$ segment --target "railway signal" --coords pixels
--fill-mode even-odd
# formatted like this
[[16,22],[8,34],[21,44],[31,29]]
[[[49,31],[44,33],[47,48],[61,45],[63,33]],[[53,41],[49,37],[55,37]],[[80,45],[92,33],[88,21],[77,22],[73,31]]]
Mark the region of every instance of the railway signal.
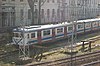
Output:
[[84,41],[80,41],[83,42],[82,45],[82,52],[84,52],[85,48],[85,42],[88,42],[86,41],[82,40]]
[[80,41],[83,42],[82,45],[82,49],[83,53],[85,50],[85,42],[89,42],[87,43],[88,45],[88,49],[90,53],[91,51],[91,43],[95,41],[90,41],[92,40],[88,41],[82,40],[84,41]]
[[89,43],[89,50],[91,53],[91,40]]

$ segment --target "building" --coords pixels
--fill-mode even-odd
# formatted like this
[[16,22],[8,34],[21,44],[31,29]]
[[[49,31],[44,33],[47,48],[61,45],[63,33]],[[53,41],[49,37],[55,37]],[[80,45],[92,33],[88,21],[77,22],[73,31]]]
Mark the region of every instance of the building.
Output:
[[0,29],[2,26],[2,16],[1,5],[2,5],[1,0],[0,1]]
[[[2,0],[2,1],[0,0],[2,4],[1,7],[2,5],[2,19],[1,23],[2,27],[7,27],[7,26],[9,27],[26,25],[34,25],[39,23],[40,22],[41,24],[54,23],[62,22],[66,21],[77,20],[81,19],[94,18],[98,16],[99,14],[100,16],[100,6],[99,2],[100,4],[99,0],[41,0],[42,6],[41,5],[41,9],[39,12],[39,2],[40,0]],[[41,19],[41,23],[38,18],[40,17]],[[40,14],[38,13],[40,12]]]
[[[35,15],[34,16],[35,19],[34,24],[38,24],[38,17],[41,16],[41,22],[42,24],[51,23],[61,22],[66,21],[77,20],[84,19],[95,18],[99,15],[99,11],[100,9],[98,7],[99,2],[100,4],[99,0],[46,0],[45,2],[41,7],[41,15],[38,14],[38,10],[39,6],[38,8],[39,4],[39,0],[36,0],[36,2],[34,2],[34,10],[33,10]],[[33,5],[32,1],[31,3],[28,4],[31,4],[32,4],[32,5],[30,5],[30,7],[32,6],[33,8]]]
[[98,13],[98,8],[99,0],[78,0],[77,3],[78,1],[77,5],[78,9],[78,19],[82,19],[93,18],[97,17]]
[[[0,0],[1,2],[0,3],[2,3],[1,7],[2,5],[2,20],[1,24],[2,22],[2,27],[13,27],[22,25],[27,24],[29,24],[28,15],[28,9],[29,9],[27,0],[1,0],[3,1]],[[30,21],[30,23],[31,23],[31,22]]]

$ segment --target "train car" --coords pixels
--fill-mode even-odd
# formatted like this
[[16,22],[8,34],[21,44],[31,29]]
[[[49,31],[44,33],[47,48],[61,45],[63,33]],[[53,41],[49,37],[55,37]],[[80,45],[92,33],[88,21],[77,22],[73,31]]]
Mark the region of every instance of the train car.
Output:
[[90,19],[84,20],[74,21],[74,23],[70,22],[71,23],[65,22],[57,24],[44,25],[30,26],[25,26],[24,28],[20,27],[17,28],[13,30],[14,35],[13,38],[13,43],[20,45],[24,44],[26,45],[37,44],[41,44],[49,42],[51,42],[55,41],[59,39],[68,38],[66,37],[73,35],[71,34],[75,34],[75,31],[78,35],[79,34],[92,31],[99,30],[100,30],[100,18],[95,18],[97,19]]
[[92,30],[98,30],[99,26],[99,22],[97,21],[93,21],[92,24]]

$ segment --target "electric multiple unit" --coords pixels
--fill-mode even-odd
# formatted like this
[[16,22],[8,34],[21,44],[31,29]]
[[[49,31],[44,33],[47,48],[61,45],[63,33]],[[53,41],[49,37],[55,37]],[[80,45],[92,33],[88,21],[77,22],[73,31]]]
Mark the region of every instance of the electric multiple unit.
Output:
[[90,32],[98,30],[100,30],[100,18],[94,18],[96,19],[91,19],[83,20],[75,21],[72,23],[73,22],[68,23],[70,22],[65,22],[57,24],[44,25],[30,26],[26,26],[24,27],[25,28],[19,27],[13,30],[14,35],[13,38],[13,43],[20,45],[23,44],[27,45],[36,44],[42,44],[47,42],[51,42],[55,41],[59,39],[67,38],[67,37],[72,35],[73,33],[73,32],[78,34],[87,33],[85,32]]

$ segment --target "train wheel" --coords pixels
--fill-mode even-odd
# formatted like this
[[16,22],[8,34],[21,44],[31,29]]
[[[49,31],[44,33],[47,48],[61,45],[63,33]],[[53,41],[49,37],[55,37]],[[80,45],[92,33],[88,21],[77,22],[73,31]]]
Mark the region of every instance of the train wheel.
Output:
[[43,56],[43,53],[37,55],[36,56],[35,60],[38,62],[40,62]]

